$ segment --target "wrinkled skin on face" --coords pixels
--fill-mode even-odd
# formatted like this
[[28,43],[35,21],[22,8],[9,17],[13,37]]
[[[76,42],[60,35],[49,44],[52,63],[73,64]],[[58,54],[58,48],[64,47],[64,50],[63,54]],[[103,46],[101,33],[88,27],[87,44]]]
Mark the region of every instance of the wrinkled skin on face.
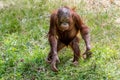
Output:
[[68,30],[71,24],[70,24],[72,21],[72,16],[69,9],[65,8],[61,8],[57,10],[59,11],[57,13],[58,21],[58,25],[57,26],[59,30],[64,31]]
[[56,63],[59,63],[60,61],[58,56],[58,52],[63,48],[66,46],[70,46],[72,48],[74,55],[73,59],[73,63],[74,65],[78,64],[79,57],[80,57],[79,40],[79,35],[80,33],[82,37],[85,42],[86,48],[86,50],[84,54],[83,53],[83,58],[85,59],[91,56],[92,52],[89,50],[91,49],[90,40],[89,30],[88,26],[85,25],[82,21],[79,15],[73,10],[67,7],[64,7],[60,8],[51,14],[50,22],[50,26],[48,35],[48,39],[50,44],[50,51],[47,58],[47,62],[51,65],[51,69],[56,72],[58,71],[57,66],[56,68]]

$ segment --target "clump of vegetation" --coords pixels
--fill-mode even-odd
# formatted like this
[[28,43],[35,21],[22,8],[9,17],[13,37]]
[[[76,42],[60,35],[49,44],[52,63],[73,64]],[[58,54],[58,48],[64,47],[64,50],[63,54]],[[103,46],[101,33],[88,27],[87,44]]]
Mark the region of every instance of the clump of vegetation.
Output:
[[[120,24],[115,22],[119,17],[120,16],[119,12],[120,10],[118,6],[113,2],[108,4],[111,6],[106,6],[100,1],[92,1],[96,4],[94,6],[92,3],[88,3],[87,0],[81,1],[82,0],[72,2],[73,0],[58,1],[50,0],[47,1],[43,0],[11,0],[1,0],[0,2],[2,2],[3,6],[0,10],[0,80],[25,80],[29,79],[34,80],[47,80],[51,79],[58,80],[109,80],[118,80],[120,77],[119,78],[120,64],[119,65],[120,57],[120,53],[119,55],[120,49],[120,37],[119,39],[120,34],[119,32],[120,28]],[[61,70],[57,73],[52,72],[48,64],[46,64],[45,59],[48,53],[50,48],[48,43],[47,36],[48,31],[49,27],[49,17],[52,11],[64,5],[68,5],[71,7],[76,6],[76,11],[80,14],[82,18],[89,27],[90,25],[91,33],[91,38],[92,50],[93,54],[91,58],[88,60],[83,60],[82,57],[79,61],[79,65],[75,67],[76,66],[73,66],[70,60],[73,56],[73,55],[70,49],[66,48],[61,51],[59,55],[61,62],[59,65],[59,70]],[[84,44],[82,38],[80,46],[82,54],[85,50],[84,49]]]

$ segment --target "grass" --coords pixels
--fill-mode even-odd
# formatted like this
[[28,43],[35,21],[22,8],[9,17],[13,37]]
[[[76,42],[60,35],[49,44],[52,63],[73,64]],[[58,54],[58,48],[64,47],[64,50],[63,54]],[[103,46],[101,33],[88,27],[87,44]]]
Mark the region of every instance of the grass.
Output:
[[[75,4],[68,2],[67,0],[62,2],[60,0],[56,1],[56,2],[52,0],[49,2],[50,1],[40,0],[13,0],[11,3],[11,0],[1,0],[1,1],[5,6],[2,8],[0,8],[0,80],[53,80],[106,80],[119,80],[120,78],[120,63],[119,65],[120,59],[120,36],[119,38],[120,34],[119,32],[120,28],[120,24],[118,24],[114,21],[120,16],[119,10],[120,11],[119,7],[118,7],[114,4],[110,4],[110,7],[105,8],[100,4],[96,5],[92,5],[88,4],[85,1],[87,0],[81,1],[79,0],[79,2]],[[61,62],[59,65],[59,72],[57,73],[51,71],[50,67],[47,63],[46,65],[45,59],[50,49],[47,38],[47,35],[49,27],[49,17],[51,13],[53,10],[58,8],[63,5],[76,6],[76,10],[78,14],[80,14],[85,23],[90,27],[91,31],[91,38],[92,50],[93,54],[91,58],[90,59],[85,61],[81,58],[79,61],[79,65],[75,67],[76,66],[73,66],[70,60],[73,56],[72,51],[68,48],[66,48],[59,52],[60,53],[59,55]],[[85,50],[84,41],[81,39],[80,47],[82,52],[82,54]],[[87,7],[89,6],[93,6],[95,8]],[[98,0],[96,3],[99,2]]]

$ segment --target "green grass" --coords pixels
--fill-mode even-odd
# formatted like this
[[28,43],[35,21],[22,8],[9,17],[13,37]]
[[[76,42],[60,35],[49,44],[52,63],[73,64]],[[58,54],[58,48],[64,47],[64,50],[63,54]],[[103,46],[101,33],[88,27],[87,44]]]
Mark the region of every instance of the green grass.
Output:
[[[84,1],[81,2],[76,4],[77,10],[76,8],[77,13],[81,15],[81,17],[88,26],[90,27],[91,31],[91,38],[92,50],[93,54],[91,58],[90,59],[85,61],[81,58],[79,61],[79,65],[75,67],[75,66],[72,65],[71,59],[73,56],[72,50],[68,48],[61,50],[59,55],[61,62],[58,67],[59,71],[58,73],[52,72],[50,68],[50,65],[46,64],[45,59],[50,49],[50,47],[47,39],[47,35],[49,28],[49,17],[52,11],[64,5],[74,6],[74,4],[68,2],[64,2],[60,3],[60,1],[54,2],[56,1],[52,1],[48,2],[44,0],[13,0],[11,3],[11,0],[0,0],[5,4],[5,8],[0,9],[0,80],[119,80],[120,78],[120,63],[120,24],[116,24],[115,21],[120,15],[120,9],[113,4],[112,3],[110,9],[109,6],[105,12],[102,7],[97,7],[94,9],[89,10],[87,6]],[[82,54],[85,50],[84,41],[81,39],[80,47],[82,52]]]

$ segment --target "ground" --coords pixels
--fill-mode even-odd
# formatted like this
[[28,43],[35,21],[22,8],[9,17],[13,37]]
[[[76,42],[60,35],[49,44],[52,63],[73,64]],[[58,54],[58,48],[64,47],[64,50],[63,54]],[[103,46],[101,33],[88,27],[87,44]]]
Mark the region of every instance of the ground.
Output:
[[[0,80],[55,80],[119,80],[120,78],[120,63],[120,10],[120,1],[116,0],[99,0],[101,1],[95,0],[11,0],[0,0]],[[66,5],[72,8],[72,7],[76,7],[76,12],[80,15],[82,19],[89,27],[91,31],[90,31],[92,50],[93,54],[91,58],[87,60],[83,60],[83,58],[82,57],[79,61],[79,65],[77,66],[73,66],[71,60],[72,57],[73,59],[73,54],[71,49],[67,48],[64,49],[59,52],[59,55],[61,62],[58,67],[59,71],[58,73],[52,72],[49,65],[45,62],[45,59],[50,49],[50,47],[47,39],[47,35],[49,28],[49,19],[51,12],[60,7],[61,6],[62,6]],[[83,40],[81,38],[80,45],[79,43],[81,50],[81,54],[83,54],[85,50],[85,45]]]

